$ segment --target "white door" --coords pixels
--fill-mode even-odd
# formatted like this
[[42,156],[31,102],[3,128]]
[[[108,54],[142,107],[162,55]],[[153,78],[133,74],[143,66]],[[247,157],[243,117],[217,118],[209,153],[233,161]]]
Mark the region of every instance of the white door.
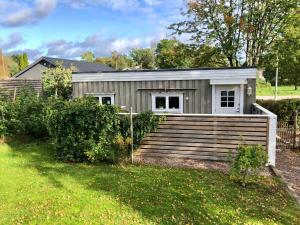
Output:
[[242,112],[241,109],[241,104],[240,93],[241,95],[240,85],[216,85],[215,88],[215,113],[218,114],[239,114]]

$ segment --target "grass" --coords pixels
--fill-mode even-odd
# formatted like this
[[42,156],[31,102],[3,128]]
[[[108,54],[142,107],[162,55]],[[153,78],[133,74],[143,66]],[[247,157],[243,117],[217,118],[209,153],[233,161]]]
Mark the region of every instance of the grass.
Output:
[[[292,96],[299,95],[300,97],[300,88],[299,86],[298,90],[295,90],[294,86],[278,86],[278,96]],[[275,94],[275,87],[273,86],[257,86],[257,96],[274,96]]]
[[271,178],[265,178],[258,184],[252,184],[244,188],[231,181],[228,176],[219,171],[175,169],[147,166],[136,166],[128,165],[118,166],[103,164],[98,165],[76,164],[67,164],[55,161],[53,154],[53,148],[50,144],[37,142],[25,143],[12,142],[8,144],[0,144],[0,224],[300,224],[300,210],[294,200],[285,192],[282,184],[278,180]]

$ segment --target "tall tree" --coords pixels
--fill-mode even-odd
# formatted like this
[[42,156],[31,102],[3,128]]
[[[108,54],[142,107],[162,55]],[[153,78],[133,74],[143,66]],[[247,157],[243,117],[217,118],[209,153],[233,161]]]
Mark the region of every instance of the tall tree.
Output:
[[268,51],[280,31],[284,29],[286,25],[290,23],[289,15],[296,6],[298,0],[207,0],[190,0],[185,13],[187,20],[173,24],[169,28],[179,35],[185,33],[191,35],[191,40],[196,44],[212,44],[216,47],[220,48],[223,53],[226,57],[230,66],[253,66],[259,64],[264,53]]
[[189,50],[186,45],[176,40],[171,40],[165,39],[160,41],[157,45],[155,53],[156,53],[156,63],[158,67],[163,69],[172,68],[187,68],[191,67],[192,63],[190,57],[186,56],[190,54]]
[[271,51],[264,57],[263,64],[265,68],[265,74],[268,80],[273,83],[275,79],[275,71],[278,64],[279,72],[280,83],[284,84],[293,85],[297,89],[300,84],[300,31],[300,14],[295,14],[297,15],[292,15],[292,24],[284,30],[284,31],[280,36],[275,42]]
[[140,69],[154,69],[155,67],[155,55],[153,49],[149,48],[134,48],[136,49],[132,49],[129,55],[130,57],[136,64]]
[[27,53],[23,53],[22,57],[23,59],[22,58],[23,62],[23,68],[22,69],[26,68],[29,64],[29,62]]
[[9,74],[8,67],[3,54],[1,48],[0,50],[0,78],[5,78],[9,77]]
[[8,68],[9,74],[10,78],[11,77],[18,73],[19,71],[19,65],[14,60],[11,56],[5,56],[4,59]]
[[27,53],[24,53],[20,54],[12,55],[13,60],[18,64],[19,70],[20,71],[26,68],[29,64],[28,56]]
[[82,59],[83,60],[87,62],[93,62],[95,60],[95,56],[93,52],[89,51],[85,51],[87,52],[83,53],[81,57]]
[[159,68],[189,68],[210,67],[214,67],[227,66],[226,58],[218,48],[207,45],[203,45],[199,46],[195,45],[187,45],[176,40],[169,40],[165,39],[160,41],[157,45],[156,52],[156,63]]
[[111,53],[111,57],[99,57],[95,59],[95,62],[102,63],[107,65],[117,70],[126,70],[131,69],[135,67],[135,64],[133,60],[126,55],[118,53],[118,52],[115,51]]

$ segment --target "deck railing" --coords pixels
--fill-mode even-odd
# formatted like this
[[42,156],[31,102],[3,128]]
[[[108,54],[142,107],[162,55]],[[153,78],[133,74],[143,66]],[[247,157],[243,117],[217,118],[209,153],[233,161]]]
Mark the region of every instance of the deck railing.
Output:
[[264,115],[268,117],[268,128],[267,135],[268,139],[267,140],[268,160],[269,165],[275,166],[276,162],[276,146],[277,126],[277,116],[273,113],[256,103],[255,103],[253,104],[252,105],[252,113],[255,114]]

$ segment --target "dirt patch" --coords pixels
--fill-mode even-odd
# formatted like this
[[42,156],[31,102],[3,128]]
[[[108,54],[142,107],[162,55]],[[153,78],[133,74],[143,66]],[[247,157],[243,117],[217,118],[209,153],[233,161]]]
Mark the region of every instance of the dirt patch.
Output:
[[[185,159],[170,158],[166,158],[140,157],[135,156],[134,161],[135,163],[140,164],[153,165],[157,165],[169,167],[183,168],[200,169],[218,170],[228,174],[230,170],[230,163],[226,162],[197,160]],[[270,176],[272,175],[267,167],[259,173],[262,176]]]
[[279,150],[277,151],[276,162],[276,170],[287,185],[288,189],[292,192],[297,199],[300,205],[300,154],[292,151],[290,150]]

